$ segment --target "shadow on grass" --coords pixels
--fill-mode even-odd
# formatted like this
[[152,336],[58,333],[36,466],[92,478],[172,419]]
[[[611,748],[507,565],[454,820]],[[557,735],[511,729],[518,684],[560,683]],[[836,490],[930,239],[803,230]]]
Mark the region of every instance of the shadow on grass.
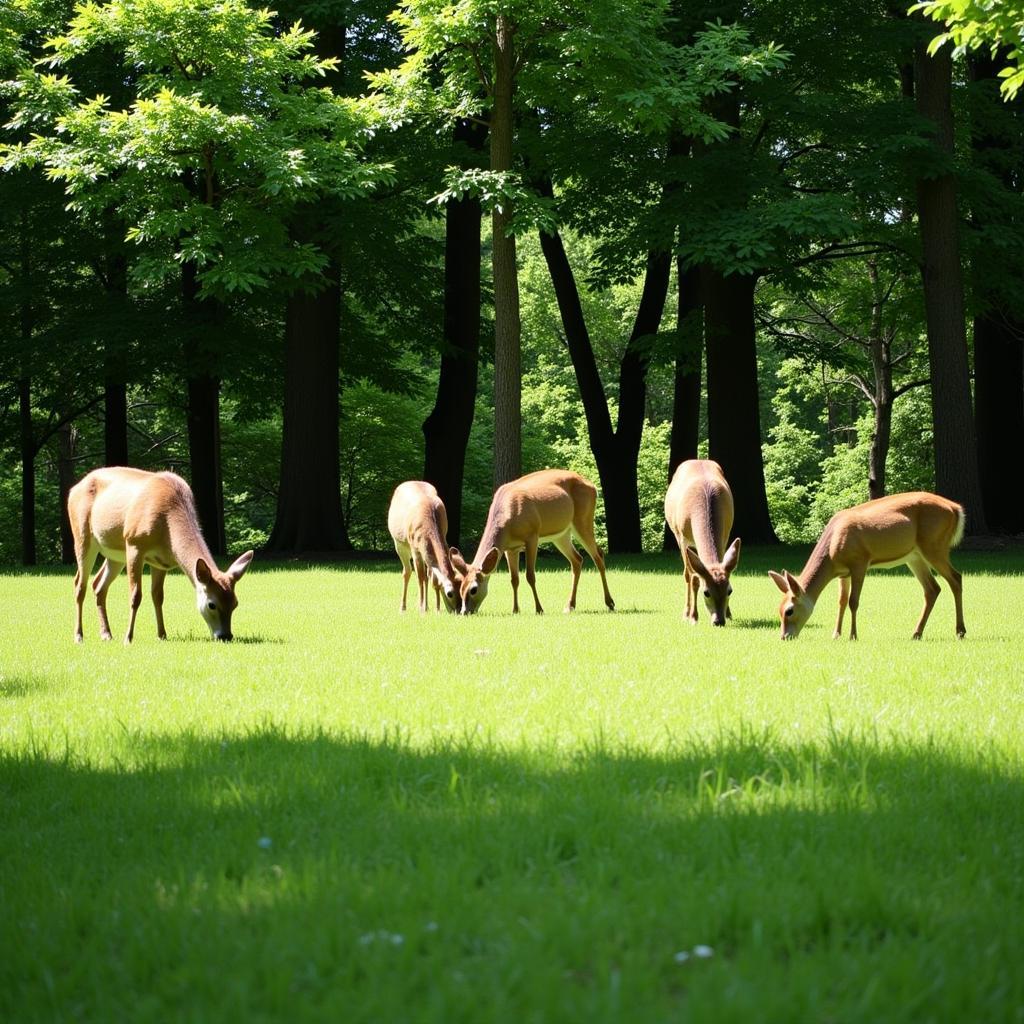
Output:
[[[420,750],[401,739],[295,735],[270,727],[217,737],[126,735],[116,768],[94,768],[59,750],[0,754],[0,913],[0,1018],[31,1019],[48,1007],[74,1005],[85,1019],[124,1019],[139,1004],[156,1020],[187,1004],[195,1019],[291,1019],[299,995],[306,1010],[341,1010],[348,1020],[397,1019],[403,1009],[429,997],[434,1019],[474,1019],[473,1006],[492,1007],[488,1020],[536,1018],[557,997],[611,1020],[620,997],[643,1019],[693,1005],[729,1007],[729,1019],[782,1019],[798,1004],[801,1019],[884,1019],[913,996],[916,1018],[1005,1019],[1020,995],[1024,926],[1014,911],[1024,901],[1024,787],[1019,766],[994,753],[833,735],[820,743],[782,744],[752,732],[659,754],[610,749],[600,741],[578,752],[500,750],[480,740],[438,740]],[[681,976],[679,950],[714,949],[709,966]]]

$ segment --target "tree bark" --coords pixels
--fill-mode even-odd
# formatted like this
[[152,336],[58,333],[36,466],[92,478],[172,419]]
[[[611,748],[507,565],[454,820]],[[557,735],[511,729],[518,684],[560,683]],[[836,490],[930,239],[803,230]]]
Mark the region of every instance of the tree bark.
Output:
[[1006,317],[997,309],[990,309],[974,318],[975,394],[977,445],[982,493],[989,528],[999,532],[1018,534],[1024,532],[1024,476],[1008,457],[1008,453],[1024,452],[1024,352],[1022,348],[1024,324]]
[[[939,493],[961,503],[966,511],[968,533],[981,534],[987,531],[981,493],[967,351],[955,181],[951,168],[918,181],[916,192],[922,248],[922,273],[932,385],[931,389],[935,447],[936,488]],[[953,155],[953,118],[951,102],[952,64],[948,45],[929,58],[923,42],[915,50],[915,96],[918,112],[935,124],[935,147],[948,167]]]
[[541,245],[552,281],[587,421],[589,441],[598,468],[605,508],[609,551],[614,552],[634,552],[642,550],[642,534],[637,479],[637,462],[644,421],[647,365],[645,337],[657,332],[667,291],[670,261],[667,253],[651,254],[648,259],[642,298],[627,349],[620,368],[620,409],[617,429],[613,429],[606,396],[584,318],[575,279],[559,234],[541,232]]
[[646,411],[646,385],[649,362],[649,339],[658,332],[667,293],[672,259],[668,252],[650,252],[648,256],[641,298],[629,341],[620,365],[619,386],[619,411],[614,444],[614,473],[617,485],[603,493],[610,550],[617,552],[642,552],[642,530],[638,488],[638,462]]
[[762,455],[754,307],[756,276],[738,274],[726,275],[708,267],[702,277],[704,301],[709,434],[709,456],[720,464],[733,492],[735,505],[734,533],[748,543],[777,543],[768,508]]
[[[478,377],[480,335],[481,207],[479,199],[467,198],[451,202],[446,207],[443,349],[435,405],[422,426],[425,439],[424,479],[435,485],[447,511],[449,544],[461,546],[462,493],[466,452],[475,412]],[[456,124],[453,141],[481,151],[484,141],[482,129],[467,120]]]
[[[1024,451],[1024,324],[1004,308],[1005,303],[996,288],[986,287],[987,275],[981,259],[976,256],[975,281],[979,310],[973,320],[975,403],[975,418],[981,491],[989,529],[1014,534],[1024,532],[1024,474],[1007,470],[1005,452]],[[974,161],[1000,179],[1005,190],[1016,192],[1019,168],[1013,168],[1009,150],[1015,141],[1008,133],[1002,139],[984,126],[992,123],[993,113],[1007,114],[998,92],[1000,62],[984,51],[979,51],[968,60],[975,93],[977,118],[971,136]],[[985,225],[976,212],[971,221],[977,228]],[[986,117],[985,104],[993,108]]]
[[281,472],[275,525],[266,546],[267,551],[305,553],[352,550],[344,523],[341,502],[339,431],[339,398],[340,272],[334,264],[328,269],[329,284],[319,292],[297,291],[288,299],[286,312],[284,404]]
[[[122,342],[105,345],[104,360],[104,457],[106,466],[129,466],[128,439],[128,413],[127,396],[128,358]],[[107,291],[123,301],[127,293],[127,258],[122,252],[114,252],[109,255],[107,263]],[[112,236],[114,232],[108,232],[109,245],[120,245]]]
[[[703,325],[699,267],[684,268],[683,259],[677,259],[677,275],[679,286],[677,317],[677,351],[674,370],[673,408],[668,471],[669,484],[677,467],[684,461],[698,457],[701,386],[701,367],[703,348]],[[673,533],[666,522],[662,547],[667,551],[676,551],[677,543]]]
[[58,477],[60,501],[60,521],[61,559],[63,564],[75,564],[74,540],[67,509],[68,493],[75,483],[76,473],[74,458],[77,441],[77,431],[71,422],[62,425],[57,431],[58,449]]
[[182,292],[187,328],[184,357],[187,389],[187,410],[186,414],[190,459],[191,485],[204,538],[213,554],[222,555],[226,549],[224,527],[219,406],[220,381],[213,368],[215,361],[208,350],[214,329],[210,310],[203,310],[199,301],[199,290],[194,263],[184,263],[182,270]]
[[[515,239],[509,232],[513,211],[505,204],[492,212],[492,260],[495,320],[494,386],[495,391],[494,482],[496,487],[521,475],[521,328]],[[514,27],[508,15],[498,14],[494,51],[495,66],[490,134],[490,167],[492,171],[506,172],[511,170],[513,141],[513,100],[515,65]]]
[[21,499],[21,535],[22,565],[33,566],[37,564],[36,539],[35,479],[35,462],[36,450],[31,411],[31,379],[26,375],[18,380],[19,402],[20,450],[22,476]]

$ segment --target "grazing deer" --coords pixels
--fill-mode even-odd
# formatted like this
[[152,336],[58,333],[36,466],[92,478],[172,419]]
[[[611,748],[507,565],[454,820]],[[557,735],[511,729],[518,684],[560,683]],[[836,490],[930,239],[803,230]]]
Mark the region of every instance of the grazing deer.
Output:
[[388,526],[403,567],[403,589],[400,610],[406,612],[408,583],[414,566],[417,574],[420,612],[427,612],[429,583],[432,579],[439,612],[442,592],[448,611],[454,611],[458,604],[456,581],[445,538],[448,526],[445,507],[432,484],[422,481],[408,481],[399,485],[393,493],[388,515]]
[[686,460],[677,467],[665,497],[665,517],[677,541],[684,565],[684,577],[687,594],[685,617],[694,623],[698,621],[697,592],[703,583],[703,597],[713,624],[722,627],[730,616],[729,599],[733,589],[728,578],[739,562],[741,543],[739,537],[725,550],[734,517],[733,496],[720,466],[714,460]]
[[153,473],[123,466],[94,469],[69,491],[68,512],[74,539],[77,567],[75,586],[77,610],[75,642],[83,641],[82,612],[88,578],[99,554],[106,559],[93,581],[99,616],[101,639],[112,638],[106,611],[106,595],[112,581],[127,567],[130,595],[130,617],[124,643],[131,644],[138,609],[141,603],[143,568],[148,563],[151,571],[151,589],[160,640],[166,638],[162,610],[165,575],[178,566],[195,586],[198,609],[215,639],[231,641],[231,616],[238,603],[234,590],[254,556],[252,549],[243,554],[223,573],[219,571],[200,531],[193,493],[185,481],[171,472]]
[[565,611],[574,610],[583,559],[571,542],[574,536],[588,552],[600,572],[606,607],[614,611],[614,602],[609,592],[603,555],[595,540],[593,521],[597,497],[596,488],[582,476],[567,470],[549,469],[529,474],[499,487],[493,496],[483,536],[473,561],[467,564],[457,548],[450,549],[452,564],[462,578],[460,588],[461,614],[475,614],[486,596],[488,580],[503,553],[506,557],[513,590],[513,612],[518,614],[519,551],[526,551],[526,576],[534,597],[536,614],[544,612],[536,592],[535,573],[537,551],[540,541],[550,541],[569,560],[572,571],[572,587]]
[[950,565],[949,550],[958,544],[963,534],[965,517],[964,508],[950,500],[928,492],[912,492],[875,499],[840,512],[830,519],[798,579],[788,572],[768,574],[784,595],[780,608],[783,640],[795,638],[813,611],[819,594],[832,579],[840,578],[839,610],[833,638],[841,637],[844,612],[848,603],[851,617],[850,639],[857,639],[856,618],[861,589],[868,568],[907,565],[923,586],[925,604],[912,638],[919,640],[941,588],[931,574],[932,568],[949,583],[955,601],[957,637],[963,637],[966,631],[963,618],[961,574]]

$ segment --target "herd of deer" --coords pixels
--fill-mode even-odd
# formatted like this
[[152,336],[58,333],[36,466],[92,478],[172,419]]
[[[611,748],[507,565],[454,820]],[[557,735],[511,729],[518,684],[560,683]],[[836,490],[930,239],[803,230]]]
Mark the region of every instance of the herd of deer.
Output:
[[[472,562],[446,543],[447,515],[434,486],[422,481],[408,481],[395,488],[387,522],[403,568],[402,611],[406,611],[408,584],[414,569],[417,575],[420,611],[427,611],[430,586],[435,588],[436,606],[465,615],[477,612],[487,593],[488,579],[504,554],[512,583],[513,612],[518,612],[519,553],[526,551],[526,576],[538,614],[543,611],[536,587],[536,559],[539,542],[551,542],[568,559],[573,574],[566,612],[574,609],[583,560],[572,539],[587,551],[600,573],[607,609],[616,607],[608,588],[604,558],[593,531],[597,489],[583,477],[569,470],[548,469],[526,475],[496,489],[482,538]],[[246,552],[220,573],[202,536],[191,490],[178,475],[110,466],[90,472],[69,494],[68,511],[76,549],[76,641],[82,642],[82,610],[89,576],[99,554],[105,559],[93,582],[102,639],[111,639],[105,600],[111,582],[127,567],[130,595],[130,616],[125,642],[130,644],[142,595],[143,566],[149,565],[159,638],[165,638],[162,608],[165,572],[178,566],[194,584],[198,608],[215,639],[230,640],[236,586],[254,555]],[[925,491],[879,498],[837,513],[828,523],[798,578],[787,572],[768,574],[784,595],[779,610],[783,639],[795,638],[811,614],[822,589],[835,578],[840,580],[839,607],[834,636],[839,638],[847,605],[851,616],[850,638],[857,639],[856,614],[867,569],[907,564],[923,587],[925,603],[913,637],[920,638],[940,590],[931,569],[948,581],[955,600],[957,637],[964,637],[961,576],[949,562],[949,552],[963,536],[964,510],[956,503]],[[740,560],[740,538],[727,545],[734,518],[733,496],[719,464],[708,460],[689,460],[678,466],[665,497],[665,517],[679,545],[684,570],[687,620],[697,623],[699,589],[713,624],[722,627],[730,617],[731,574]]]

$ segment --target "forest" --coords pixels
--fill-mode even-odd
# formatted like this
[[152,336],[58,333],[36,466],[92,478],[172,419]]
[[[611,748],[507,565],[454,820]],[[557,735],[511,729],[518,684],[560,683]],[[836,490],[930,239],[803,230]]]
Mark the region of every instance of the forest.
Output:
[[64,508],[71,485],[98,464],[175,470],[190,480],[212,552],[253,547],[282,556],[387,549],[386,506],[395,484],[408,478],[433,481],[448,507],[449,542],[466,545],[479,535],[494,486],[535,468],[568,466],[600,485],[599,535],[612,553],[660,549],[666,541],[662,502],[671,471],[685,458],[709,457],[721,463],[737,498],[735,532],[750,543],[809,542],[837,510],[885,493],[928,488],[963,503],[972,535],[1024,534],[1024,481],[1003,463],[1024,449],[1024,124],[1014,52],[997,18],[1015,5],[821,0],[638,0],[282,1],[269,11],[238,0],[4,0],[0,19],[0,565],[74,561]]

